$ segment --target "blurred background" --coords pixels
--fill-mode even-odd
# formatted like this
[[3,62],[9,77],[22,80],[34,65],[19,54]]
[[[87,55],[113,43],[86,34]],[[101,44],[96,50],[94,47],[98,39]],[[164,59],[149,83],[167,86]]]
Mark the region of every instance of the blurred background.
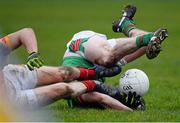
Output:
[[[145,56],[127,65],[123,68],[123,72],[131,68],[137,68],[143,70],[148,76],[150,80],[150,87],[149,91],[145,97],[147,108],[146,112],[135,112],[133,113],[110,110],[82,109],[77,108],[69,109],[65,101],[60,101],[46,108],[54,112],[54,116],[59,121],[180,121],[180,99],[179,95],[180,91],[180,57],[179,53],[180,41],[179,43],[180,35],[180,15],[179,17],[180,9],[180,0],[103,0],[0,0],[0,30],[1,36],[3,36],[18,30],[22,28],[29,27],[33,28],[36,34],[38,40],[39,52],[44,60],[46,65],[57,66],[61,64],[63,55],[66,48],[66,43],[70,40],[74,33],[84,30],[91,30],[105,34],[110,38],[122,37],[125,35],[114,33],[111,28],[113,20],[118,19],[121,14],[121,11],[124,6],[130,3],[136,5],[138,9],[134,19],[137,26],[139,28],[152,32],[161,27],[167,28],[169,32],[169,38],[162,44],[163,50],[159,57],[153,60],[148,60]],[[25,63],[28,55],[22,47],[10,56],[10,58],[12,63]],[[119,76],[107,80],[109,85],[118,85],[119,80]]]

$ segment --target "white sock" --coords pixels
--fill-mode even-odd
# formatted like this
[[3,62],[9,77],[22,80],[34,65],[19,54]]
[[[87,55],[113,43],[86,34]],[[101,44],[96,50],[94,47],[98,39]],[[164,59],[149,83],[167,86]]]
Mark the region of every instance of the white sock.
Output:
[[127,62],[123,57],[121,60],[116,63],[120,66],[123,66],[127,64]]

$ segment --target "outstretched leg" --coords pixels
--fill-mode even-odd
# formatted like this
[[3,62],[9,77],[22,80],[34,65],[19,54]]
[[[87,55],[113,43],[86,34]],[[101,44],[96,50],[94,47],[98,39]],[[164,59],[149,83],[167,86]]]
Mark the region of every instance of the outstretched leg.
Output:
[[[135,14],[137,9],[136,7],[132,5],[129,5],[127,6],[123,9],[123,13],[119,20],[114,22],[112,26],[113,31],[116,32],[121,32],[125,34],[126,36],[130,37],[134,37],[142,35],[148,34],[149,32],[136,28],[135,24],[134,23],[133,18]],[[138,58],[145,54],[146,50],[146,46],[145,46],[141,48],[137,50],[137,51],[125,56],[118,62],[120,65],[124,65],[132,61],[133,61]],[[125,30],[122,30],[122,26],[123,28]],[[124,22],[124,26],[123,24]]]
[[101,37],[97,35],[96,35],[92,37],[86,42],[84,44],[85,57],[90,61],[97,64],[104,66],[112,66],[125,56],[136,51],[138,49],[144,46],[147,46],[149,42],[153,35],[153,33],[149,33],[141,36],[128,38],[121,38],[110,40],[106,40]]
[[[114,22],[112,26],[113,31],[116,32],[121,32],[125,34],[126,36],[130,37],[141,36],[149,33],[149,32],[136,28],[135,24],[133,20],[133,18],[136,12],[137,8],[135,6],[131,5],[127,5],[123,10],[122,16],[121,16],[119,20]],[[140,57],[146,53],[147,57],[150,59],[154,58],[155,57],[159,54],[160,51],[159,50],[154,52],[154,50],[152,53],[152,49],[149,49],[145,47],[143,47],[139,49],[135,52],[133,52],[133,53],[126,56],[122,59],[121,60],[119,63],[123,65],[132,61]],[[167,32],[165,31],[162,33],[166,33],[164,37],[168,36],[167,35]]]
[[79,68],[64,66],[56,67],[48,66],[44,66],[36,70],[37,72],[37,86],[41,86],[46,85],[53,84],[61,82],[70,82],[74,80],[88,80],[92,79],[96,77],[96,73],[97,73],[95,70],[91,69]]
[[80,82],[64,83],[61,82],[61,83],[54,84],[50,85],[37,88],[33,89],[34,92],[36,96],[38,106],[45,106],[50,104],[58,100],[68,97],[75,97],[80,95],[81,94],[85,93],[87,91],[87,87],[82,83]]
[[122,15],[118,21],[114,21],[112,27],[113,31],[116,32],[120,32],[125,33],[123,34],[129,37],[134,37],[146,34],[150,33],[149,32],[136,28],[136,26],[133,20],[133,18],[135,14],[137,9],[136,6],[131,5],[127,5],[122,11]]

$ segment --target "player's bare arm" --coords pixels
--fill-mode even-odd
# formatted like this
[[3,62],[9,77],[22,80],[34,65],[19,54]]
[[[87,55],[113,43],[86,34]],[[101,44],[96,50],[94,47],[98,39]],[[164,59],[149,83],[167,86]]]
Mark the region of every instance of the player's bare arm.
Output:
[[42,62],[40,58],[39,57],[38,52],[37,41],[34,31],[30,28],[25,28],[10,34],[0,39],[0,43],[4,43],[2,44],[7,47],[12,51],[20,47],[20,46],[24,46],[29,55],[28,59],[27,60],[27,65],[30,70],[33,70],[35,67],[38,68],[42,66]]
[[13,33],[9,34],[8,36],[11,42],[10,46],[12,49],[13,50],[21,46],[22,45],[24,46],[29,54],[33,52],[38,52],[37,41],[35,34],[33,30],[34,29],[29,28],[26,28],[22,29]]
[[140,57],[144,55],[146,51],[146,47],[143,47],[139,49],[135,52],[128,55],[127,55],[121,59],[118,63],[121,67],[122,66],[135,60]]
[[113,98],[108,95],[102,93],[96,92],[89,92],[91,93],[87,93],[80,95],[78,99],[81,99],[81,103],[90,104],[97,103],[101,105],[106,108],[106,107],[109,108],[110,108],[122,111],[122,110],[127,111],[133,111],[133,110],[123,104],[119,101]]

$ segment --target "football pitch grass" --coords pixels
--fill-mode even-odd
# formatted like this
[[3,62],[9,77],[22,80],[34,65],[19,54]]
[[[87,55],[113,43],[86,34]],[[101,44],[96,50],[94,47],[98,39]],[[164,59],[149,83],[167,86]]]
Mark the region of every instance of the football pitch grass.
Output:
[[[58,66],[62,61],[63,54],[66,48],[66,44],[70,39],[74,33],[83,30],[92,30],[103,33],[108,35],[109,38],[118,37],[123,37],[123,35],[114,33],[111,28],[111,22],[119,17],[123,5],[130,3],[135,4],[138,8],[137,13],[134,19],[138,27],[149,31],[153,31],[160,27],[164,27],[168,29],[169,33],[169,38],[162,44],[163,50],[159,57],[153,60],[148,60],[145,56],[123,67],[123,72],[131,68],[137,68],[143,70],[148,75],[150,82],[149,92],[145,95],[146,107],[147,107],[146,111],[140,112],[124,112],[113,110],[83,109],[79,108],[69,109],[65,101],[61,100],[51,105],[50,107],[54,112],[57,121],[125,121],[180,121],[180,60],[179,47],[180,49],[180,18],[179,14],[180,10],[179,6],[180,2],[179,0],[123,0],[57,0],[31,0],[27,1],[19,0],[0,0],[1,7],[0,8],[0,30],[3,35],[10,33],[24,27],[32,27],[35,31],[38,39],[39,51],[47,66],[48,65]],[[13,54],[17,54],[18,59],[20,59],[21,63],[25,63],[27,55],[22,48]],[[119,76],[117,76],[106,80],[109,85],[118,85]]]

